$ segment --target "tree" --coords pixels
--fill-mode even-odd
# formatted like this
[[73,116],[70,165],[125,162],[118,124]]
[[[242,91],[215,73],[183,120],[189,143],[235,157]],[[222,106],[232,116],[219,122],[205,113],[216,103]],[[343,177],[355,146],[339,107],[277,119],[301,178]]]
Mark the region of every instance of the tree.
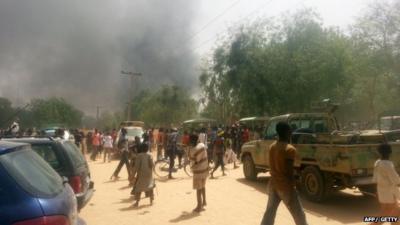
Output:
[[14,112],[11,101],[5,98],[0,98],[0,123],[1,121],[0,127],[3,128],[7,128],[10,124],[8,123],[12,122],[8,120],[12,119],[11,120],[14,118],[10,118],[13,116]]
[[48,99],[33,99],[30,104],[31,106],[30,110],[34,119],[34,125],[37,127],[42,128],[46,126],[53,125],[62,125],[68,127],[79,127],[81,124],[83,113],[71,105],[61,98],[52,98]]
[[[231,109],[231,115],[237,114],[242,117],[267,114],[272,115],[294,111],[308,111],[312,102],[328,98],[345,99],[344,93],[351,87],[348,77],[348,70],[350,62],[350,53],[348,49],[351,41],[336,29],[328,29],[323,27],[316,14],[311,11],[307,10],[295,14],[278,23],[270,19],[268,20],[248,25],[243,25],[233,30],[228,39],[222,42],[215,50],[212,58],[203,67],[203,71],[200,77],[200,82],[207,104],[204,111],[208,113],[214,113],[214,117],[221,118],[220,113]],[[223,118],[226,122],[229,118]]]
[[381,112],[396,108],[400,110],[398,106],[400,102],[398,97],[400,93],[400,1],[378,1],[369,6],[368,10],[359,18],[353,27],[352,34],[354,53],[353,57],[357,59],[354,63],[354,72],[357,83],[353,93],[355,101],[363,103],[368,114],[369,119],[375,119]]
[[197,113],[197,102],[191,98],[188,92],[179,86],[164,86],[154,93],[147,91],[142,92],[134,99],[132,107],[132,112],[134,112],[135,119],[141,120],[151,126],[176,126],[185,120],[194,117]]

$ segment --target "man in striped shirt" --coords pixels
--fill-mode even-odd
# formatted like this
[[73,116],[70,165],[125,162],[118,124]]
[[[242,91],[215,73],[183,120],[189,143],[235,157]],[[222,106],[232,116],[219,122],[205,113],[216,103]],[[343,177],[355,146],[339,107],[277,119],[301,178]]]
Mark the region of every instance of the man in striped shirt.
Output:
[[205,144],[201,142],[197,144],[198,140],[198,135],[190,135],[190,142],[192,149],[190,153],[190,158],[192,162],[193,180],[193,189],[195,189],[197,193],[197,207],[192,211],[197,212],[203,211],[206,204],[206,193],[205,188],[206,180],[208,176],[209,172],[207,152]]

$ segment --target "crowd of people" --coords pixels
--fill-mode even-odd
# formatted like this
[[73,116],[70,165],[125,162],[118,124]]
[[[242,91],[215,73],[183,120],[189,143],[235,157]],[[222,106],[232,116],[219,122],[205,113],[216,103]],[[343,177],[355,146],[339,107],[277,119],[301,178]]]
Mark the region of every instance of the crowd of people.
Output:
[[[119,174],[124,164],[127,169],[129,184],[132,188],[131,193],[134,197],[135,202],[132,207],[138,207],[143,192],[150,200],[151,205],[154,199],[155,180],[153,176],[154,162],[152,151],[156,156],[156,160],[169,160],[169,179],[175,179],[172,175],[174,171],[176,158],[178,158],[178,168],[182,167],[183,156],[189,160],[193,178],[193,188],[196,192],[197,204],[193,211],[198,212],[203,211],[207,205],[206,194],[206,181],[209,176],[212,180],[216,171],[221,168],[222,176],[226,176],[225,165],[232,162],[236,169],[242,145],[251,139],[252,134],[247,128],[235,124],[227,127],[217,126],[205,128],[187,128],[179,131],[174,128],[167,129],[163,128],[153,128],[144,132],[142,137],[136,136],[132,142],[127,139],[127,130],[122,127],[119,133],[116,129],[102,132],[97,129],[85,134],[77,129],[70,130],[76,144],[82,151],[86,149],[92,161],[102,159],[104,163],[111,162],[112,157],[119,158],[119,162],[111,176],[111,180],[119,179]],[[271,180],[268,187],[269,196],[266,210],[261,223],[263,225],[274,224],[276,212],[280,202],[284,203],[293,217],[296,224],[307,224],[306,217],[295,187],[294,162],[297,152],[296,148],[290,144],[291,128],[286,122],[279,122],[276,127],[278,138],[269,148],[270,168]],[[377,185],[377,197],[381,205],[381,216],[400,216],[400,211],[398,204],[400,197],[399,187],[400,179],[393,164],[389,159],[391,152],[391,146],[387,144],[382,144],[377,148],[381,158],[376,161],[373,178]],[[18,121],[14,121],[7,130],[0,131],[2,135],[22,136]],[[63,138],[66,133],[62,128],[55,131],[55,136]],[[40,133],[33,130],[31,135],[40,135]]]

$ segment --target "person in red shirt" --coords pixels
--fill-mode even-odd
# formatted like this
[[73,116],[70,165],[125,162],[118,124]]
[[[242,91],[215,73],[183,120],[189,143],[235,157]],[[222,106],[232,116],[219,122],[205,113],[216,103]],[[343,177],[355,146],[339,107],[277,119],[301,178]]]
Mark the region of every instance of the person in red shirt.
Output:
[[243,144],[249,141],[250,134],[249,133],[249,129],[246,127],[245,126],[242,134],[242,142]]
[[97,129],[96,128],[92,137],[92,142],[93,150],[90,158],[91,158],[92,161],[95,161],[100,147],[101,142],[100,141],[100,135]]

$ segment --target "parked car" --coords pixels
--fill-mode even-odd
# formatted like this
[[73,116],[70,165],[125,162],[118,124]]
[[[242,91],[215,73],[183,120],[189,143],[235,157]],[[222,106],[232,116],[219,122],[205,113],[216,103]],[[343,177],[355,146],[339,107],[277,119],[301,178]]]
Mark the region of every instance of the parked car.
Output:
[[58,127],[51,127],[43,129],[44,134],[51,137],[58,137],[56,136],[61,135],[57,133],[60,132],[62,133],[62,139],[67,140],[69,140],[73,142],[75,141],[74,136],[69,130],[64,128]]
[[5,139],[14,142],[27,143],[31,144],[33,150],[41,156],[46,161],[51,165],[51,167],[61,175],[67,178],[69,183],[74,191],[75,192],[78,204],[78,210],[81,210],[89,201],[93,195],[94,189],[94,184],[91,180],[89,167],[85,159],[80,151],[75,144],[71,141],[60,139],[56,139],[50,138],[21,138]]
[[[127,131],[127,132],[126,136],[129,142],[129,143],[133,143],[135,141],[135,137],[137,136],[139,137],[141,141],[143,141],[143,137],[144,131],[142,127],[136,126],[126,126],[128,127],[124,127]],[[117,138],[116,142],[118,143],[120,135],[121,135],[121,129],[118,131]]]
[[29,144],[6,142],[8,141],[0,141],[0,225],[85,225],[84,221],[78,218],[77,205],[76,199],[73,191],[69,184],[61,177],[37,154],[33,152]]

